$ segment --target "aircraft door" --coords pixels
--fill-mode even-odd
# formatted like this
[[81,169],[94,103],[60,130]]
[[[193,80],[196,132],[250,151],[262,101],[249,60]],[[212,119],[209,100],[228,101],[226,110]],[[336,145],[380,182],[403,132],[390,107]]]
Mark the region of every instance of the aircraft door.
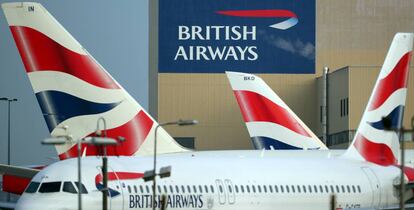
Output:
[[377,177],[370,167],[361,167],[362,171],[364,172],[368,179],[371,186],[372,192],[372,207],[377,208],[379,208],[381,201],[381,188],[380,183]]
[[235,202],[235,194],[233,185],[231,181],[232,180],[226,179],[224,182],[226,187],[227,193],[228,203],[230,204],[234,204]]
[[217,192],[219,203],[222,205],[224,205],[226,201],[226,198],[224,186],[222,180],[218,179],[216,179]]

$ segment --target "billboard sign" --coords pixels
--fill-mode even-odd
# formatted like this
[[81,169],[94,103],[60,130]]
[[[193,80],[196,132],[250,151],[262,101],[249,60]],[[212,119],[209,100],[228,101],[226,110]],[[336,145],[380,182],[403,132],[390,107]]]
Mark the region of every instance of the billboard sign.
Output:
[[225,71],[244,71],[252,73],[315,73],[315,0],[304,0],[300,1],[288,0],[222,0],[218,1],[198,0],[159,0],[159,73],[221,73]]

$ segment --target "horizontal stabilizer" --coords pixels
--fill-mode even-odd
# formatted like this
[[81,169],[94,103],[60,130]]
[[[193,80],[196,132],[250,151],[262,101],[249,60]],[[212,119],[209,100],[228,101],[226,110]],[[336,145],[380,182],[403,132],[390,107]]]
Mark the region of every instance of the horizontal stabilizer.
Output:
[[4,164],[0,164],[0,174],[3,174],[16,176],[26,178],[31,178],[35,176],[40,170],[36,169],[27,168],[23,167],[6,165]]

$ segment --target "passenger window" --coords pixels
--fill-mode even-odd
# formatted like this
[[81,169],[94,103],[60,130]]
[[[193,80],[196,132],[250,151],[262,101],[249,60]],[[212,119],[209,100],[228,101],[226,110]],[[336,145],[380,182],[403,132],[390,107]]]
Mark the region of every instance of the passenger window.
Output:
[[28,193],[35,193],[39,187],[40,183],[38,182],[31,182],[27,188],[26,188],[25,192]]
[[247,184],[246,186],[246,189],[247,193],[250,193],[250,188]]
[[256,189],[254,185],[252,185],[252,192],[255,193],[256,193]]
[[289,187],[290,186],[286,185],[286,192],[289,193],[290,191]]
[[63,186],[63,190],[61,191],[70,193],[74,194],[77,194],[77,191],[75,187],[74,187],[72,182],[64,182]]
[[165,185],[163,187],[164,189],[164,193],[168,193],[167,186]]
[[139,188],[140,188],[140,192],[143,193],[144,193],[144,190],[142,185],[140,185]]
[[359,185],[357,187],[359,193],[361,193],[361,189]]
[[352,185],[352,189],[353,193],[356,193],[356,190],[354,185]]
[[182,186],[181,185],[182,193],[185,193],[185,188],[186,187]]
[[306,186],[304,185],[301,187],[303,188],[303,192],[306,193]]
[[159,185],[157,186],[158,192],[159,193],[161,193],[161,186]]
[[351,186],[347,185],[347,192],[350,193],[350,187]]
[[187,187],[187,192],[191,193],[191,188],[188,184]]
[[244,186],[242,184],[240,187],[242,193],[244,193]]
[[276,184],[274,187],[275,189],[275,193],[278,193],[278,186]]
[[334,187],[331,185],[330,184],[331,193],[334,193]]
[[261,193],[261,186],[260,185],[256,186],[258,187],[258,192]]
[[175,189],[176,189],[176,193],[180,194],[179,193],[179,188],[176,184]]
[[345,193],[345,189],[344,185],[341,185],[342,192]]
[[318,193],[318,189],[316,185],[314,185],[314,192],[317,193]]
[[235,192],[238,193],[239,193],[238,187],[239,186],[235,185]]
[[295,188],[293,184],[291,187],[292,193],[295,193]]
[[[280,187],[281,193],[284,193],[284,188],[282,184]],[[276,189],[276,191],[277,191],[277,190]]]
[[273,189],[271,185],[269,185],[269,189],[270,193],[273,193]]
[[145,188],[146,188],[146,192],[149,193],[150,193],[150,190],[148,185],[146,185]]
[[310,193],[312,193],[312,186],[308,185],[309,194]]
[[211,193],[214,193],[214,188],[211,184],[210,187]]
[[204,187],[206,193],[208,193],[208,188],[206,184]]
[[173,188],[173,186],[171,185],[168,187],[170,188],[170,192],[173,194],[174,193]]
[[41,193],[49,193],[58,192],[60,191],[61,183],[62,182],[45,182],[41,184],[39,191]]
[[301,189],[299,185],[297,185],[297,192],[300,193],[301,193]]
[[199,192],[202,193],[203,193],[203,189],[201,185],[199,185]]
[[264,184],[263,189],[264,193],[267,193],[267,188]]
[[128,189],[128,193],[132,194],[131,193],[131,188],[129,184],[127,187]]
[[336,185],[336,192],[339,193],[340,193],[340,190],[338,185]]
[[134,192],[137,193],[138,192],[137,189],[136,185],[134,185]]
[[327,185],[325,185],[325,192],[328,193],[329,193],[329,189]]
[[223,189],[221,185],[219,185],[219,189],[220,193],[223,193]]
[[[195,193],[197,193],[197,189],[195,185],[193,185],[194,194]],[[191,193],[191,190],[190,191]]]

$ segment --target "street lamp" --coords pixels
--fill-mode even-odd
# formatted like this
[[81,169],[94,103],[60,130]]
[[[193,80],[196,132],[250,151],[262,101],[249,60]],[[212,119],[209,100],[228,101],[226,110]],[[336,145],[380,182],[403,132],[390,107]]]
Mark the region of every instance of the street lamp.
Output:
[[[81,146],[82,142],[93,145],[98,146],[104,146],[103,166],[102,169],[104,186],[102,190],[103,196],[103,209],[106,210],[107,208],[107,193],[108,189],[107,184],[107,168],[106,145],[116,145],[118,142],[114,139],[106,137],[106,124],[105,119],[101,117],[98,121],[97,129],[95,133],[100,135],[99,125],[99,121],[103,119],[104,125],[104,137],[87,137],[76,140],[77,148],[77,155],[78,177],[78,209],[81,210],[82,208],[82,198],[81,193],[82,195],[81,166]],[[44,145],[60,145],[64,144],[68,142],[73,142],[73,139],[71,135],[60,135],[58,136],[44,139],[41,143]],[[68,128],[68,126],[64,126],[62,127],[58,127],[66,131]],[[123,137],[118,137],[121,142],[126,139]]]
[[[10,140],[10,113],[11,115],[10,108],[11,102],[16,102],[17,100],[16,98],[12,98],[2,97],[1,99],[0,97],[0,101],[7,101],[8,103],[8,149],[7,164],[10,165],[10,147],[11,147]],[[7,200],[9,203],[10,199],[10,195],[11,194],[7,193]]]
[[[198,124],[198,120],[183,120],[179,119],[181,120],[163,123],[158,124],[155,129],[154,140],[154,148],[153,161],[154,159],[153,166],[153,170],[151,171],[147,171],[147,177],[143,179],[145,180],[144,181],[153,180],[153,186],[152,209],[155,210],[155,206],[156,188],[156,176],[160,174],[160,178],[162,178],[170,176],[171,171],[171,167],[169,165],[167,168],[163,169],[164,175],[161,174],[161,169],[159,174],[156,173],[156,167],[157,147],[157,132],[159,127],[164,126],[172,125],[185,126]],[[144,177],[145,177],[145,173],[144,172]]]

